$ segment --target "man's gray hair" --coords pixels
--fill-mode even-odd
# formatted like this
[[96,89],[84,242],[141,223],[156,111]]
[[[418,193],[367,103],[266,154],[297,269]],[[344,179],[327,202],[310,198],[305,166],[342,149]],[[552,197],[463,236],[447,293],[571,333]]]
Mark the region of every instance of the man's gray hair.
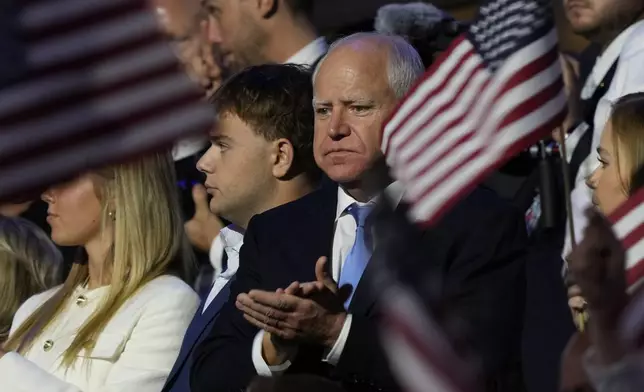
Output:
[[394,92],[397,98],[402,98],[411,88],[425,70],[421,57],[411,44],[408,43],[404,38],[399,36],[372,32],[362,32],[347,36],[334,42],[325,55],[318,63],[313,74],[313,82],[314,84],[320,68],[327,58],[335,49],[354,42],[364,40],[377,40],[387,45],[388,49],[387,75],[390,87]]

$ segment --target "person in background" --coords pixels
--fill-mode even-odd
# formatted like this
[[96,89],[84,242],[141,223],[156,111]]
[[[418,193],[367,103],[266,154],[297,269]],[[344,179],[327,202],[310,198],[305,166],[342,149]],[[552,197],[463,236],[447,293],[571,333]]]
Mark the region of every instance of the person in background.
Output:
[[311,20],[315,0],[279,0],[257,1],[222,0],[203,0],[208,14],[207,33],[209,41],[219,46],[222,54],[225,67],[233,71],[238,71],[248,66],[269,63],[289,63],[312,66],[328,50],[324,38],[318,36]]
[[163,391],[190,392],[189,378],[192,367],[192,351],[209,332],[222,306],[228,299],[231,284],[240,265],[239,253],[244,241],[244,232],[252,216],[304,196],[316,188],[321,173],[312,158],[313,122],[311,73],[303,67],[292,65],[261,65],[248,68],[227,80],[211,99],[218,121],[211,131],[211,146],[196,165],[206,176],[205,185],[211,197],[210,211],[233,223],[223,229],[215,239],[210,257],[215,266],[215,282],[209,289],[185,336],[181,351]]
[[608,216],[641,187],[633,182],[640,180],[644,163],[644,92],[623,96],[617,102],[602,134],[598,152],[600,165],[587,180],[587,184],[592,191],[594,208],[586,212],[591,224],[586,228],[584,239],[571,254],[570,271],[578,284],[590,314],[589,327],[590,349],[585,353],[584,364],[588,376],[597,391],[635,391],[644,389],[644,378],[642,372],[641,354],[634,354],[619,335],[621,316],[629,301],[625,276],[625,254],[608,221],[601,215]]
[[[378,290],[372,290],[373,264],[369,261],[374,250],[370,235],[369,212],[383,192],[369,185],[367,178],[373,165],[381,160],[381,131],[384,122],[424,70],[420,56],[404,38],[374,33],[360,33],[336,41],[317,67],[313,77],[315,122],[314,153],[316,163],[331,180],[320,189],[295,201],[254,216],[248,226],[240,256],[241,268],[231,288],[231,296],[209,334],[195,351],[191,384],[194,392],[208,391],[215,385],[222,390],[239,390],[245,388],[255,375],[276,376],[286,372],[316,374],[338,381],[346,390],[401,390],[389,367],[378,333],[381,304]],[[418,260],[418,276],[430,278],[431,273],[439,271],[444,283],[440,292],[446,299],[446,306],[469,326],[467,342],[481,355],[487,382],[498,390],[517,391],[505,382],[513,375],[519,349],[521,318],[523,307],[523,253],[526,237],[521,215],[502,202],[490,190],[476,189],[435,227],[409,240],[415,246],[400,250],[399,258]],[[354,289],[348,301],[325,292],[309,297],[297,294],[297,282],[312,282],[322,272],[340,288],[348,285]],[[396,206],[405,192],[395,181],[383,190]]]
[[[571,197],[574,222],[575,236],[578,241],[582,238],[585,225],[585,210],[592,205],[590,193],[585,184],[586,179],[599,165],[595,150],[598,145],[613,105],[620,97],[632,93],[644,91],[644,73],[641,66],[644,60],[644,0],[589,0],[583,1],[563,0],[566,17],[575,32],[601,47],[601,52],[582,88],[580,97],[584,101],[582,122],[571,132],[566,140],[567,156],[571,169],[571,177],[574,181]],[[570,230],[567,226],[562,256],[565,260],[572,248]],[[568,296],[574,297],[577,290],[572,290]]]
[[[289,63],[306,66],[311,66],[320,59],[327,49],[326,40],[318,36],[311,22],[311,17],[315,0],[273,0],[269,1],[203,0],[207,20],[204,27],[208,42],[218,49],[220,63],[228,74],[240,71],[249,66],[271,63]],[[185,225],[193,244],[205,251],[209,244],[210,253],[216,253],[214,238],[221,227],[217,225],[217,217],[208,210],[205,190],[197,185],[193,191],[193,199],[198,207],[198,213]],[[206,293],[212,280],[208,269],[200,275],[200,293]],[[219,261],[210,259],[213,266]]]
[[25,302],[16,313],[9,338],[0,351],[0,378],[3,392],[42,391],[90,392],[95,391],[121,391],[156,392],[160,390],[177,356],[184,333],[199,303],[198,295],[181,279],[190,279],[189,269],[194,257],[184,233],[175,186],[175,179],[170,153],[158,153],[138,160],[85,173],[68,182],[54,186],[43,193],[42,198],[48,205],[48,219],[52,239],[56,244],[81,246],[82,251],[63,285],[34,296]]
[[59,273],[63,262],[61,253],[44,232],[30,221],[17,217],[6,217],[0,216],[0,299],[0,346],[7,340],[14,316],[19,307],[29,298],[34,295],[52,288],[60,282]]
[[[224,77],[224,69],[220,65],[217,48],[207,41],[204,29],[206,16],[200,0],[154,0],[156,15],[162,29],[189,76],[199,84],[204,90],[206,98],[210,97],[221,84]],[[193,285],[200,294],[205,294],[212,282],[212,267],[207,258],[212,242],[224,225],[218,217],[208,212],[208,197],[202,185],[203,177],[195,168],[196,163],[208,144],[206,136],[183,139],[174,145],[173,154],[177,174],[181,205],[185,221],[185,231],[198,256],[200,272]]]

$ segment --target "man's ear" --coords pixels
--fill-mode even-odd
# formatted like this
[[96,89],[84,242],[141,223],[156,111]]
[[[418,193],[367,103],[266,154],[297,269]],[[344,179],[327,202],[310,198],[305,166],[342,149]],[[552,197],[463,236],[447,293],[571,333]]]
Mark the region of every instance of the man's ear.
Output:
[[279,0],[255,0],[257,4],[257,8],[261,17],[265,19],[270,19],[277,11],[279,7]]
[[273,144],[273,149],[272,160],[273,164],[272,173],[275,178],[284,178],[289,175],[295,159],[293,146],[289,140],[284,138],[276,140]]

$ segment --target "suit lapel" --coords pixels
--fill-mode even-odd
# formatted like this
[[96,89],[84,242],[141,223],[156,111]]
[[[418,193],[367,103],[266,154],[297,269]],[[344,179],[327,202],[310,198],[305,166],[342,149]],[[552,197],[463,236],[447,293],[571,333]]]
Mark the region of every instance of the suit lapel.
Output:
[[[225,285],[209,305],[204,314],[201,306],[197,311],[186,332],[179,355],[171,372],[168,378],[169,382],[181,370],[196,344],[200,341],[201,336],[205,333],[220,311],[229,298],[230,290],[230,286],[234,278]],[[205,299],[203,305],[205,304]]]

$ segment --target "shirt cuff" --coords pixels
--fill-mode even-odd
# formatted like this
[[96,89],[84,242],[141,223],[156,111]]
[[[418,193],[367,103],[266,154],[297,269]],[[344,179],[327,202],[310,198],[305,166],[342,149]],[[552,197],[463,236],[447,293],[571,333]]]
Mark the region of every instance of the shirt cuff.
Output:
[[0,360],[0,378],[3,392],[32,391],[57,392],[80,392],[79,389],[61,380],[15,352],[8,352]]
[[254,339],[252,349],[252,360],[255,368],[258,375],[263,376],[269,377],[273,376],[277,376],[285,372],[291,365],[291,361],[287,361],[281,365],[273,366],[269,366],[265,361],[262,354],[263,339],[265,331],[264,330],[260,330]]
[[351,326],[352,318],[352,314],[347,314],[346,318],[337,340],[334,345],[326,356],[323,361],[335,366],[339,363],[340,359],[348,338]]

